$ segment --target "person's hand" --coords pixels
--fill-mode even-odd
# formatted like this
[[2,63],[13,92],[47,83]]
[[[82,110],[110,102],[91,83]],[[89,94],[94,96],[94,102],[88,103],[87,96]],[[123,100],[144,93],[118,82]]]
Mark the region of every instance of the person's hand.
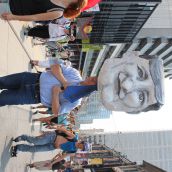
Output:
[[63,124],[57,124],[56,127],[57,129],[64,128]]
[[1,14],[1,18],[4,20],[14,20],[15,18],[15,16],[11,13],[6,12]]
[[36,60],[30,60],[30,64],[34,66],[34,65],[38,66],[38,62],[40,61]]
[[69,86],[69,82],[68,84],[66,80],[63,84],[64,90]]
[[50,125],[51,123],[52,116],[51,118],[51,116],[49,117],[41,118],[45,121],[42,121]]
[[56,124],[55,126],[54,124],[55,129],[61,131],[65,129],[66,130],[64,126],[60,124]]
[[51,129],[55,129],[54,125],[48,124],[50,125],[48,125],[44,128]]

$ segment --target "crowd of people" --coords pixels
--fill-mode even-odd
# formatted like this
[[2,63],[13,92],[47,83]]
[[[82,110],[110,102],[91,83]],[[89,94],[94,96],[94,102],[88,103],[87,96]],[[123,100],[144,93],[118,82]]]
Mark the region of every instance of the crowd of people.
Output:
[[[41,114],[47,116],[33,119],[33,122],[39,121],[45,126],[45,130],[38,136],[31,136],[24,134],[13,139],[14,144],[11,148],[11,156],[14,157],[21,152],[38,152],[51,151],[57,149],[62,150],[62,153],[57,154],[53,159],[27,164],[27,167],[43,171],[44,170],[59,170],[57,172],[72,171],[72,165],[71,161],[66,161],[64,158],[74,156],[77,150],[84,151],[89,151],[90,147],[89,143],[83,141],[78,138],[78,135],[74,129],[75,123],[75,115],[81,103],[82,97],[86,96],[97,89],[97,77],[89,77],[85,80],[83,80],[79,71],[72,67],[69,57],[73,55],[72,51],[68,50],[67,46],[69,41],[74,41],[75,37],[73,33],[76,26],[75,18],[80,15],[81,12],[93,6],[101,0],[9,0],[9,2],[3,1],[3,3],[9,3],[10,8],[10,12],[1,13],[1,19],[6,20],[30,21],[34,22],[34,27],[23,27],[23,34],[27,37],[31,37],[38,40],[43,44],[45,44],[49,51],[49,55],[46,54],[47,59],[42,61],[32,60],[30,62],[32,66],[38,66],[45,69],[41,73],[23,72],[0,77],[0,89],[2,89],[0,96],[0,106],[26,104],[39,104],[38,106],[34,106],[31,108],[37,110],[32,114]],[[28,144],[20,144],[21,141],[24,141]]]
[[[27,37],[31,37],[40,41],[46,45],[46,55],[47,59],[39,61],[34,59],[30,61],[30,65],[45,68],[40,72],[24,72],[16,73],[0,77],[0,106],[11,105],[40,104],[31,108],[36,110],[34,114],[38,114],[47,115],[40,118],[34,117],[33,122],[41,122],[45,127],[41,134],[37,136],[32,136],[23,134],[13,139],[13,145],[11,148],[11,156],[15,157],[22,152],[44,152],[59,149],[62,153],[49,160],[34,162],[26,165],[29,168],[35,168],[39,170],[57,170],[60,172],[75,171],[71,161],[66,160],[66,157],[71,157],[76,156],[76,151],[90,151],[90,144],[80,139],[74,127],[76,123],[75,115],[81,104],[82,98],[97,90],[97,76],[82,79],[80,71],[72,67],[72,64],[69,59],[74,53],[68,47],[68,43],[75,40],[74,32],[76,25],[75,19],[83,11],[93,6],[101,0],[9,0],[10,12],[1,13],[1,19],[6,20],[30,21],[34,22],[34,27],[23,27],[23,34]],[[99,75],[99,89],[103,103],[109,110],[123,111],[130,113],[134,113],[146,112],[152,110],[158,110],[164,103],[163,78],[163,65],[162,61],[156,58],[141,57],[135,52],[123,54],[123,58],[111,58],[106,61],[101,68]],[[6,0],[0,2],[1,3],[6,3]],[[46,111],[41,109],[46,107]]]

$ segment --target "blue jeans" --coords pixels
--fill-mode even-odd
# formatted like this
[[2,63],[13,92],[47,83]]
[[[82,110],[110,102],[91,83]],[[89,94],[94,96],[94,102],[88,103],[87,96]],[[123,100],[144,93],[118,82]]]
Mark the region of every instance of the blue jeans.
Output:
[[35,137],[24,135],[19,136],[17,139],[20,141],[28,141],[26,142],[30,143],[34,145],[21,144],[18,144],[17,147],[17,151],[28,152],[39,152],[50,151],[56,149],[54,146],[54,142],[56,138],[56,134],[55,131],[51,131],[53,132],[49,132],[44,134],[40,136]]
[[29,104],[33,104],[40,103],[40,98],[36,98],[35,87],[35,85],[39,78],[39,74],[38,73],[22,72],[23,73],[18,73],[9,75],[2,77],[0,77],[0,89],[2,89],[2,91],[0,93],[0,106],[10,105]]

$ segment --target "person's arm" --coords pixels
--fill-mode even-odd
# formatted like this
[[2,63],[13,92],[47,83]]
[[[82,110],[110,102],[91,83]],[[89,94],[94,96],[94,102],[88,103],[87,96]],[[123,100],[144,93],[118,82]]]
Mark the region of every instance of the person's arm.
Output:
[[61,127],[57,126],[56,130],[60,131],[64,133],[68,136],[69,139],[73,139],[75,136],[72,132],[68,131],[65,127]]
[[56,160],[57,159],[63,155],[60,153],[59,153],[52,158],[52,162]]
[[66,101],[61,104],[59,104],[59,96],[62,91],[60,87],[58,86],[54,86],[52,90],[52,111],[54,115],[52,116],[55,117],[56,117],[61,114],[65,114],[68,113],[73,109],[80,104],[80,100],[76,101],[72,103],[68,101]]
[[37,105],[39,106],[31,107],[31,109],[44,108],[48,108],[44,105]]
[[4,12],[6,13],[1,14],[1,17],[5,20],[12,20],[27,21],[42,21],[51,20],[61,17],[63,13],[63,11],[51,11],[53,12],[39,13],[41,14],[27,15],[13,15],[15,14]]
[[34,119],[32,120],[33,122],[40,121],[40,122],[50,124],[51,122],[51,118],[52,120],[53,116],[48,116],[50,117],[46,117]]
[[57,158],[52,160],[51,163],[53,164],[61,161],[62,160],[66,157],[66,155],[62,155],[58,157]]
[[52,111],[54,115],[51,117],[57,117],[58,115],[60,106],[59,101],[59,95],[61,91],[61,88],[58,86],[54,86],[52,89]]
[[63,125],[61,124],[57,124],[53,123],[53,124],[47,126],[46,128],[50,129],[54,129],[57,130],[57,125],[59,127],[63,127]]
[[73,157],[71,156],[75,156],[75,153],[63,153],[63,154],[53,161],[52,163],[54,163],[58,162],[62,160],[68,156]]
[[54,76],[61,82],[64,88],[66,88],[68,85],[67,81],[64,76],[62,72],[61,66],[58,64],[53,65],[51,67],[51,71]]
[[41,68],[50,68],[51,67],[50,62],[50,60],[39,60],[37,64],[37,66],[39,66]]
[[66,36],[58,36],[60,37],[49,38],[48,41],[55,41],[53,42],[59,41],[65,39]]
[[76,136],[74,134],[67,130],[64,126],[60,125],[52,125],[54,126],[49,126],[49,129],[55,129],[61,132],[66,134],[69,139],[72,139]]

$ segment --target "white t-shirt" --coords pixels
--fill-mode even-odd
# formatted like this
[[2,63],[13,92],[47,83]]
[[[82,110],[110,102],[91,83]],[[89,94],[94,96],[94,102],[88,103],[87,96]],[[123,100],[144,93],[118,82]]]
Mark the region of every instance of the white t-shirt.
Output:
[[70,61],[65,61],[59,58],[49,57],[48,59],[39,61],[38,64],[39,67],[42,68],[49,68],[52,66],[50,65],[59,64],[63,64],[67,66],[68,67],[70,67],[72,65]]
[[56,19],[55,22],[52,22],[60,25],[64,25],[62,26],[66,25],[64,26],[69,26],[71,22],[70,19],[64,18],[66,17],[63,17]]
[[54,38],[66,36],[66,32],[65,34],[64,30],[65,29],[64,26],[56,24],[50,23],[49,26],[49,32],[50,38]]

